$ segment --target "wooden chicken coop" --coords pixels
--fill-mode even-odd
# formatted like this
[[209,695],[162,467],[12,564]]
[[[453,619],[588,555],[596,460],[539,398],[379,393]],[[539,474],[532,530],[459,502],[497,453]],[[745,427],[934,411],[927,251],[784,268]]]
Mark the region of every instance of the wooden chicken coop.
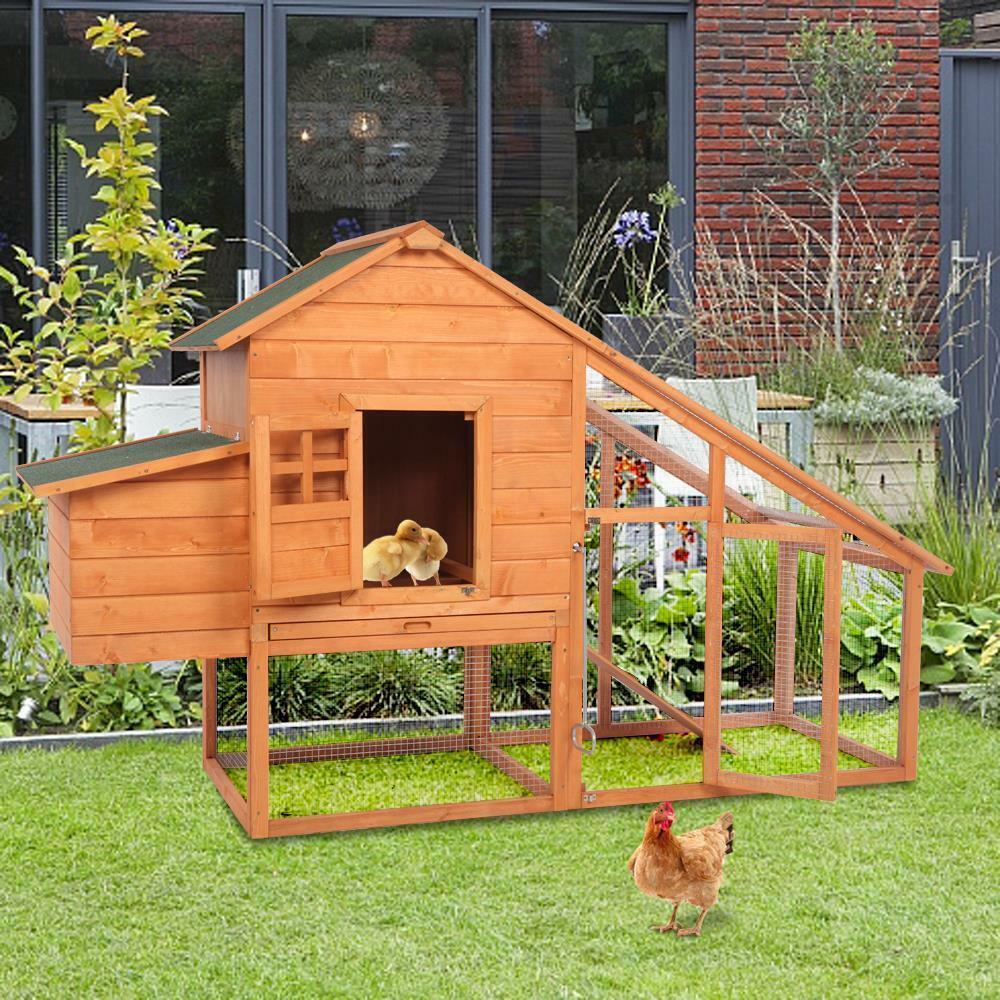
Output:
[[[419,222],[336,245],[300,269],[179,338],[171,347],[201,353],[202,428],[19,467],[21,478],[49,503],[52,627],[77,665],[196,657],[204,662],[203,765],[241,825],[256,837],[753,792],[832,798],[839,787],[915,777],[923,573],[951,571],[944,562],[450,245],[433,226]],[[438,530],[449,542],[439,584],[378,586],[362,580],[362,548],[406,517]],[[269,672],[295,670],[310,657],[323,658],[334,680],[332,717],[282,727],[269,718]],[[842,615],[864,615],[868,594],[901,603],[901,640],[894,654],[842,648]],[[218,727],[218,664],[245,657],[245,724]],[[765,635],[753,634],[739,600],[750,581],[775,608]],[[701,698],[678,704],[670,686],[683,668],[704,686]],[[423,706],[393,707],[400,677],[428,692]],[[879,676],[899,692],[872,696]],[[701,563],[683,554],[697,536]]]

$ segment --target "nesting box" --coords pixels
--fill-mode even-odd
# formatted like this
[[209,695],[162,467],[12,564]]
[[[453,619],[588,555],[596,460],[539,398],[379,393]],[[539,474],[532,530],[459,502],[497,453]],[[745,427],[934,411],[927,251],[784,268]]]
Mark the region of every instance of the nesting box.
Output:
[[[201,354],[202,428],[20,467],[22,479],[50,504],[51,624],[74,663],[193,657],[204,661],[204,767],[252,837],[760,791],[831,799],[839,786],[910,778],[915,770],[922,581],[924,571],[950,572],[942,561],[453,247],[430,225],[420,222],[336,245],[314,261],[186,334],[171,346]],[[439,582],[412,583],[405,572],[385,586],[362,578],[362,549],[406,518],[437,529],[449,543]],[[331,717],[288,726],[269,718],[269,677],[305,669],[305,656],[324,657]],[[902,602],[902,641],[895,654],[841,648],[844,616],[864,614],[869,592]],[[227,732],[217,728],[217,660],[246,657],[246,724]],[[750,581],[773,606],[767,636],[751,635],[739,598]],[[678,678],[703,697],[679,705]],[[681,434],[697,447],[673,450]]]

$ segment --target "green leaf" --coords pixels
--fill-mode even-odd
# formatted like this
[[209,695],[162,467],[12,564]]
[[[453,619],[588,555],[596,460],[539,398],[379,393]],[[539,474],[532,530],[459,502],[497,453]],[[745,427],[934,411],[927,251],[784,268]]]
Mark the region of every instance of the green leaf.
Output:
[[943,663],[942,664],[922,666],[920,676],[921,682],[925,684],[939,684],[946,683],[952,680],[955,675],[955,671],[949,664]]

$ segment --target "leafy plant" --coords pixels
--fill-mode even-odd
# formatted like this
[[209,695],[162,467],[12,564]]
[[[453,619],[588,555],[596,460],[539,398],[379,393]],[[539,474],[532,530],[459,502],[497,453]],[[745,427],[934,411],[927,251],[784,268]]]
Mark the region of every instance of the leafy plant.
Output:
[[667,278],[672,260],[670,237],[667,225],[667,215],[670,210],[681,205],[683,201],[673,184],[667,183],[647,196],[656,216],[654,221],[649,211],[630,208],[621,210],[609,236],[618,250],[618,266],[621,270],[624,286],[624,297],[615,299],[618,310],[624,315],[650,317],[665,312],[668,304]]
[[[615,582],[613,594],[612,636],[614,661],[636,676],[653,691],[672,701],[685,701],[689,694],[698,695],[704,691],[705,574],[696,568],[668,574],[664,591],[642,590],[634,576],[623,576]],[[725,694],[735,691],[738,685],[735,681],[725,681]]]
[[162,672],[154,671],[148,663],[138,663],[98,669],[87,669],[74,674],[74,682],[61,694],[58,704],[59,715],[64,725],[75,720],[81,731],[146,730],[163,726],[174,727],[200,717],[200,707],[196,705],[185,706],[178,695],[174,679]]
[[0,565],[3,571],[0,581],[0,712],[0,736],[10,736],[59,720],[46,708],[67,667],[67,661],[56,636],[48,627],[49,608],[47,566],[44,556],[45,521],[43,504],[25,491],[16,487],[4,477],[0,479]]
[[38,391],[54,409],[66,398],[79,398],[97,407],[99,416],[78,425],[73,434],[76,448],[96,447],[126,441],[126,398],[141,370],[163,351],[170,339],[172,325],[191,322],[201,255],[212,248],[208,240],[214,231],[193,223],[159,219],[152,195],[159,187],[153,164],[158,147],[148,139],[154,118],[167,114],[152,96],[134,97],[128,90],[128,60],[144,56],[136,41],[147,33],[133,22],[120,22],[111,14],[86,31],[95,52],[105,52],[122,65],[121,84],[110,95],[86,106],[98,133],[110,128],[114,135],[92,156],[81,143],[66,140],[87,174],[102,181],[94,199],[104,207],[100,215],[68,239],[64,254],[50,269],[21,247],[13,250],[24,277],[2,268],[0,274],[18,301],[27,330],[0,325],[0,388],[19,398]]

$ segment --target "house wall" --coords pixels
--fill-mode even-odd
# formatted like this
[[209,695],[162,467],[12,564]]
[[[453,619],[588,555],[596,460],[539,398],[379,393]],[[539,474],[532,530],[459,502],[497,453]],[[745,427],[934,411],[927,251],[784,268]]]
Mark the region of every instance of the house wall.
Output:
[[52,623],[73,662],[85,664],[204,656],[207,649],[217,656],[246,654],[248,644],[249,596],[248,457],[240,456],[118,483],[95,487],[49,500]]
[[249,348],[250,416],[320,412],[338,408],[340,394],[415,394],[439,396],[484,396],[493,400],[492,443],[492,518],[491,593],[495,597],[568,593],[570,570],[571,407],[574,345],[568,337],[443,255],[425,251],[402,251],[255,334]]
[[[905,164],[862,179],[857,187],[862,205],[880,228],[901,228],[916,219],[919,237],[927,237],[928,266],[933,267],[938,235],[939,125],[938,4],[933,0],[854,0],[842,3],[776,3],[765,0],[721,0],[695,4],[695,171],[695,225],[722,247],[724,254],[733,254],[733,233],[740,234],[754,219],[753,191],[761,189],[796,216],[812,218],[822,230],[827,226],[824,210],[814,197],[787,183],[770,185],[774,172],[751,133],[773,124],[776,109],[788,94],[787,44],[805,17],[811,21],[871,20],[880,36],[896,46],[896,76],[911,90],[888,125],[889,137]],[[775,359],[775,344],[759,342],[698,344],[698,366],[703,374],[742,374],[760,370]],[[936,341],[933,329],[928,331],[928,358]]]

